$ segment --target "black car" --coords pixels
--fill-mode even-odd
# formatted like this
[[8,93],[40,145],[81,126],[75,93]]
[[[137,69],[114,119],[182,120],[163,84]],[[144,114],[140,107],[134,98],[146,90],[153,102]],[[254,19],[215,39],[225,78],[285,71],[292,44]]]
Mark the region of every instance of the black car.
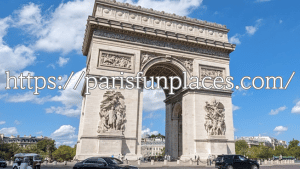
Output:
[[92,157],[90,158],[84,160],[84,161],[76,163],[73,168],[74,169],[138,169],[137,167],[129,165],[123,164],[123,162],[118,159],[110,157]]
[[217,168],[224,169],[259,169],[259,165],[257,162],[257,161],[250,160],[241,155],[219,155],[216,159],[215,167]]
[[0,160],[0,167],[6,168],[7,166],[7,164],[5,160],[1,159]]

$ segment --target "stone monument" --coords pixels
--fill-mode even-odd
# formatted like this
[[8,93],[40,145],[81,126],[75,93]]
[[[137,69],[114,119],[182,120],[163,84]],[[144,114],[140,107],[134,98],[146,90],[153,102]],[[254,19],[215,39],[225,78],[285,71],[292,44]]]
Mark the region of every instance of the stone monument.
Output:
[[[132,5],[111,0],[96,0],[92,15],[88,17],[82,52],[87,58],[86,75],[95,77],[99,79],[104,76],[111,77],[120,76],[120,72],[124,72],[124,77],[131,76],[135,77],[138,72],[142,72],[145,77],[156,76],[177,76],[189,83],[192,76],[196,76],[202,79],[208,76],[213,78],[230,76],[229,65],[229,54],[235,49],[235,45],[228,43],[227,33],[230,31],[223,25],[189,18]],[[181,88],[173,92],[176,94],[170,94],[168,89],[164,90],[166,97],[165,101],[166,109],[166,154],[176,159],[188,160],[196,157],[205,160],[209,157],[221,154],[235,154],[234,133],[232,111],[231,90],[208,89],[189,89]],[[91,90],[89,95],[82,91],[82,105],[76,154],[76,159],[81,160],[94,156],[116,156],[121,155],[130,160],[137,160],[141,155],[141,141],[143,94],[144,88],[130,90],[122,89],[123,79],[115,80],[116,89],[102,90],[98,88]],[[214,80],[207,80],[205,84],[210,86]],[[159,80],[160,86],[164,87],[163,80]],[[170,80],[167,79],[166,85],[170,87]],[[89,85],[93,86],[94,82],[90,81]],[[178,85],[178,79],[173,85]],[[182,73],[186,71],[186,78]]]

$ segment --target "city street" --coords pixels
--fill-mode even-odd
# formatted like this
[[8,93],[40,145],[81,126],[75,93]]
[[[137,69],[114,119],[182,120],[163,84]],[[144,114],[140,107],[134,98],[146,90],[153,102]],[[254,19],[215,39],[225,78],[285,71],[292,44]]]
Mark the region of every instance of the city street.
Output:
[[[151,166],[148,164],[141,164],[143,165],[138,167],[141,169],[154,169],[158,168],[160,169],[165,168],[182,169],[195,169],[199,168],[204,169],[211,169],[215,167],[213,166],[209,167],[201,166],[163,166],[159,165],[155,166]],[[300,164],[296,164],[292,165],[286,165],[262,166],[259,168],[264,169],[298,169],[300,168]],[[68,164],[67,166],[60,164],[59,164],[55,166],[51,165],[44,166],[46,165],[42,165],[41,169],[51,169],[55,168],[68,169],[72,169],[74,164]],[[7,166],[7,168],[12,168],[12,166]],[[136,164],[135,166],[137,166]]]

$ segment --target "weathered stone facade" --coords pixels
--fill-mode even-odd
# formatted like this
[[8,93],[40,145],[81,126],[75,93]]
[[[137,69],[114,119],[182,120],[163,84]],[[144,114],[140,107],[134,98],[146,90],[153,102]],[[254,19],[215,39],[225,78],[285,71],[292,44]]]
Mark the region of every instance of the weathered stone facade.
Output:
[[[143,72],[145,76],[177,76],[184,80],[183,71],[187,72],[187,83],[191,82],[189,78],[197,75],[200,79],[207,76],[220,76],[224,77],[229,76],[229,54],[235,49],[235,45],[228,43],[227,30],[226,26],[187,18],[143,8],[108,0],[96,0],[92,16],[89,16],[82,51],[87,57],[87,76],[120,76],[120,71],[124,72],[124,76],[136,76],[137,72]],[[233,91],[212,89],[208,90],[200,89],[194,90],[182,88],[175,91],[175,95],[168,95],[166,89],[166,138],[165,142],[166,153],[174,158],[189,159],[198,156],[202,159],[206,159],[210,155],[226,154],[235,153],[231,95]],[[119,88],[114,90],[107,90],[93,89],[90,95],[83,94],[82,111],[79,128],[76,158],[80,160],[93,156],[109,156],[122,154],[129,160],[135,160],[142,156],[141,149],[141,140],[143,93],[143,89],[124,90]],[[120,81],[116,81],[116,86],[120,85]],[[206,84],[212,84],[208,80]]]

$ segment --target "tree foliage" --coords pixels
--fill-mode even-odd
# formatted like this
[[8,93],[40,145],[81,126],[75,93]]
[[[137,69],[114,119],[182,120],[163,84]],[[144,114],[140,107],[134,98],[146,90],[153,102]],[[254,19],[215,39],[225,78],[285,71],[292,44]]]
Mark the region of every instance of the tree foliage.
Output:
[[69,161],[73,159],[76,153],[76,147],[73,148],[69,146],[64,145],[60,145],[58,149],[53,152],[53,154],[52,154],[54,159],[58,161]]
[[244,155],[247,154],[248,150],[248,145],[246,141],[244,140],[238,140],[240,141],[236,141],[235,146],[236,154]]
[[280,145],[275,147],[275,151],[273,148],[263,145],[262,143],[258,146],[253,146],[250,148],[248,148],[247,142],[243,140],[236,141],[235,146],[236,150],[236,154],[244,155],[249,157],[250,158],[266,159],[271,158],[274,156],[281,156],[279,155],[286,156],[293,156],[296,158],[300,158],[300,150],[299,141],[293,139],[293,140],[289,142],[288,148],[284,148],[284,147]]

